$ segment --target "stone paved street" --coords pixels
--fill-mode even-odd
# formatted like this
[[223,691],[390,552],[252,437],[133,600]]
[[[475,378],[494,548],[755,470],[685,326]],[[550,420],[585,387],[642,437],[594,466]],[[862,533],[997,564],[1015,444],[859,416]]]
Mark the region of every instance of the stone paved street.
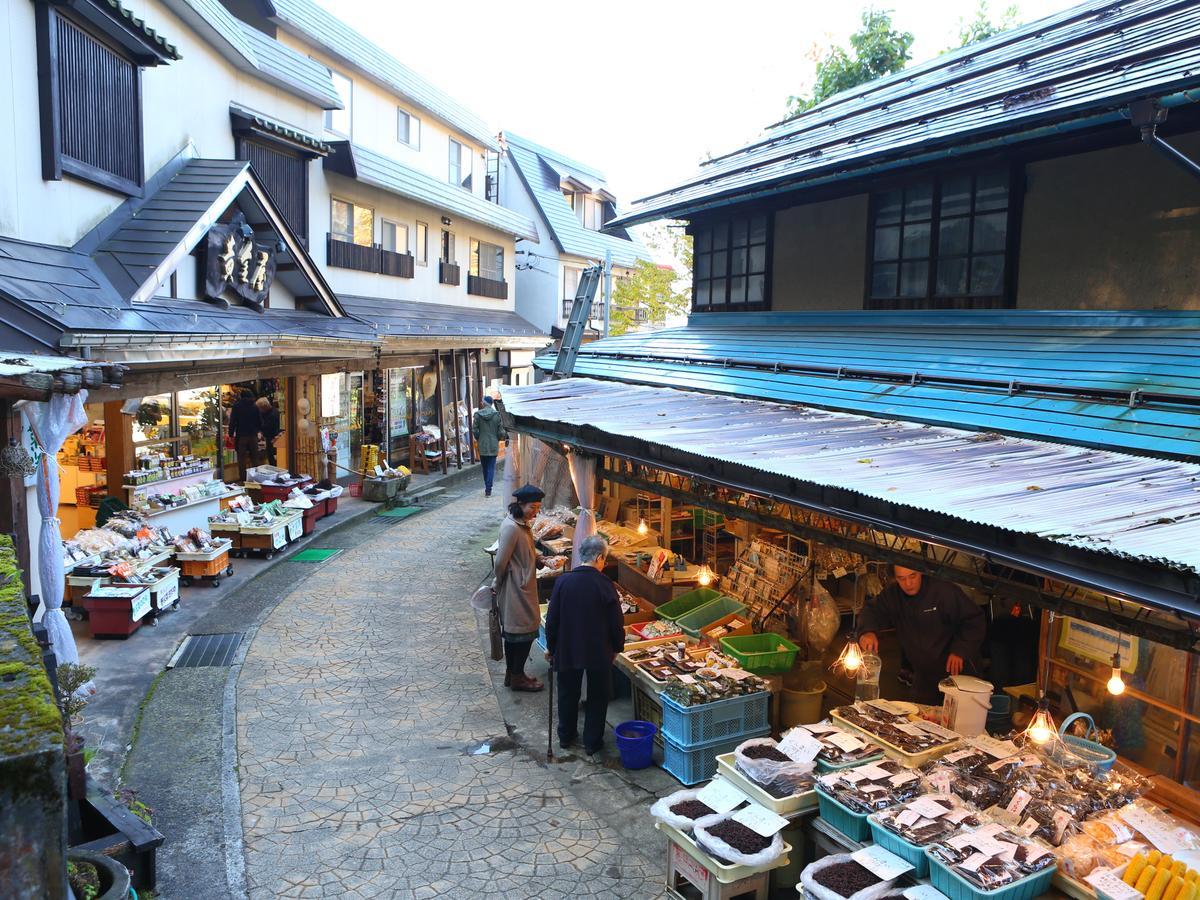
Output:
[[[244,662],[237,688],[237,732],[247,884],[251,897],[655,897],[661,894],[662,847],[631,845],[571,787],[580,776],[542,763],[544,732],[531,736],[529,750],[509,738],[468,597],[488,569],[481,547],[495,533],[501,502],[466,490],[465,496],[381,532],[318,568],[278,605],[259,630]],[[490,752],[470,753],[487,742]]]

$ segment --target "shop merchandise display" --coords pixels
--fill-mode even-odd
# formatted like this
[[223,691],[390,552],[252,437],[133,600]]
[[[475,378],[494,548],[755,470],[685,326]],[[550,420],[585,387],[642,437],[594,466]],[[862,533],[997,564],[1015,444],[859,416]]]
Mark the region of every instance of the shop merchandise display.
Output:
[[770,738],[754,738],[740,744],[734,751],[734,759],[737,770],[778,800],[813,790],[814,764],[811,754],[808,759],[798,758],[786,752],[786,745],[782,746]]
[[651,640],[660,638],[671,637],[682,634],[682,628],[674,622],[665,620],[654,620],[636,624],[630,627],[641,640]]
[[704,647],[680,641],[629,650],[622,654],[626,660],[656,682],[665,683],[663,693],[681,705],[690,706],[767,690],[765,682],[737,667],[737,663],[722,654]]
[[818,784],[825,793],[855,813],[868,813],[880,811],[915,798],[922,793],[923,789],[919,773],[905,767],[893,760],[887,759],[878,762],[826,774],[818,777]]
[[767,837],[728,816],[718,815],[699,820],[694,824],[694,834],[697,845],[716,860],[727,865],[742,865],[758,867],[769,866],[783,855],[784,845],[781,835],[777,832]]
[[834,856],[825,858],[812,866],[805,873],[817,884],[837,897],[850,898],[860,894],[870,888],[881,886],[884,881],[868,869],[848,856]]
[[719,641],[720,638],[728,636],[739,631],[745,627],[749,620],[744,617],[734,617],[729,621],[714,627],[708,630],[703,631],[704,636],[712,641]]
[[561,555],[556,555],[543,558],[543,564],[538,567],[536,573],[536,578],[542,578],[556,576],[569,569],[570,560],[569,556]]
[[700,819],[715,815],[715,811],[697,798],[699,789],[683,789],[661,798],[651,806],[650,813],[654,818],[683,832],[690,832],[695,822]]
[[114,515],[102,527],[81,530],[69,541],[64,543],[64,554],[73,557],[76,564],[86,559],[99,558],[103,568],[123,560],[143,560],[155,556],[171,545],[174,537],[168,528],[150,525],[135,511],[129,510]]
[[888,701],[867,701],[845,706],[833,710],[833,715],[861,729],[881,741],[894,747],[907,754],[916,754],[957,743],[961,738],[934,723],[897,712],[887,711]]
[[1049,848],[1041,843],[1008,830],[998,823],[990,823],[976,829],[956,834],[931,844],[929,851],[932,857],[948,866],[951,871],[982,890],[991,891],[1056,865],[1056,858]]
[[210,480],[194,484],[188,485],[176,491],[160,493],[140,492],[132,494],[130,503],[135,509],[146,512],[158,511],[183,506],[204,499],[224,496],[238,489],[219,480]]
[[213,468],[213,463],[211,458],[188,455],[178,456],[167,456],[160,454],[139,456],[136,468],[124,474],[123,481],[126,486],[134,487],[169,479],[210,472]]
[[944,793],[929,793],[875,814],[875,821],[909,844],[922,847],[939,840],[946,839],[963,829],[979,827],[985,824],[985,820],[978,810],[966,804],[954,794]]
[[864,736],[852,733],[825,720],[819,723],[797,726],[789,732],[800,731],[807,733],[821,744],[821,749],[817,757],[818,761],[836,765],[842,765],[868,759],[882,754],[882,747]]

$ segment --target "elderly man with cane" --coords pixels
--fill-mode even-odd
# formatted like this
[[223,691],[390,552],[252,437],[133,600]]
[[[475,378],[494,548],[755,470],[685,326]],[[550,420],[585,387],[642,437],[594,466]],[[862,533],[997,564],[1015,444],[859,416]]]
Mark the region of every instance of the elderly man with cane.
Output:
[[609,551],[608,542],[601,535],[591,535],[580,544],[580,565],[558,578],[550,600],[546,624],[547,658],[558,680],[559,746],[565,749],[572,746],[578,738],[578,714],[582,684],[586,673],[587,692],[583,733],[583,748],[589,756],[601,751],[611,684],[611,667],[616,655],[624,646],[623,618],[617,593],[612,581],[603,574]]

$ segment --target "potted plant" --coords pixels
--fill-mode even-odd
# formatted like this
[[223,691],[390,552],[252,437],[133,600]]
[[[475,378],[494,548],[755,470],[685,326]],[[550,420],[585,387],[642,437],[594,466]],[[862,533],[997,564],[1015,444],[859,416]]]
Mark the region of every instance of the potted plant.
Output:
[[57,680],[60,706],[64,722],[64,739],[67,769],[68,797],[76,801],[86,798],[86,781],[84,741],[77,729],[83,724],[83,712],[91,698],[81,688],[94,679],[96,672],[95,667],[66,663],[57,667]]
[[68,882],[76,900],[124,900],[130,896],[131,883],[129,871],[118,861],[99,853],[73,849],[68,851]]

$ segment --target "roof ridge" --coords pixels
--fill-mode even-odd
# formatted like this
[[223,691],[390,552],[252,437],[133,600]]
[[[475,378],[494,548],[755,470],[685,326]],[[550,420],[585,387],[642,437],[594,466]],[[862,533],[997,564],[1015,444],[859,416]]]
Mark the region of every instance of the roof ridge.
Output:
[[562,164],[598,178],[602,182],[607,182],[607,178],[602,171],[564,155],[524,137],[507,130],[503,130],[502,135],[507,142],[514,142],[541,156],[549,156]]

